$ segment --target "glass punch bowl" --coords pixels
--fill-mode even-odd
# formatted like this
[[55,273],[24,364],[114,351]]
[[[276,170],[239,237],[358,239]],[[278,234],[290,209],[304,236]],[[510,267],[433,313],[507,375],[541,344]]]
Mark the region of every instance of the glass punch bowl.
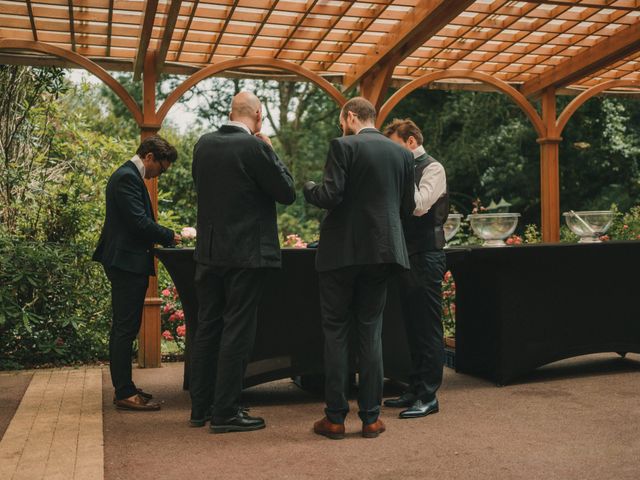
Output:
[[481,214],[469,214],[468,219],[475,235],[484,240],[483,246],[492,246],[499,247],[506,246],[504,240],[514,232],[518,223],[519,213],[483,213]]
[[564,218],[567,225],[573,233],[580,237],[579,243],[594,243],[601,242],[600,238],[609,228],[614,218],[614,211],[572,211],[563,213]]
[[450,213],[447,218],[446,222],[445,222],[443,227],[444,231],[445,239],[447,242],[453,238],[457,233],[461,225],[462,215],[454,213]]

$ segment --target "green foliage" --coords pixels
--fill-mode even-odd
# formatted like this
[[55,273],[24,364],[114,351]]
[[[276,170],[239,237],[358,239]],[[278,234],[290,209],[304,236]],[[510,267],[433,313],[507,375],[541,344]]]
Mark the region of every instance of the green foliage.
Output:
[[35,241],[0,234],[0,347],[0,369],[49,363],[64,364],[89,361],[106,358],[108,350],[107,337],[110,314],[110,291],[101,267],[90,259],[91,250],[84,246],[75,244],[65,245]]

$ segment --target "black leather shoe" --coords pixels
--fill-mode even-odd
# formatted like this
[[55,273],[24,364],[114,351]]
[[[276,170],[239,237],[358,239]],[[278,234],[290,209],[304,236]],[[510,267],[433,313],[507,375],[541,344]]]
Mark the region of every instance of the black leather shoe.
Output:
[[423,417],[432,414],[439,412],[439,406],[437,398],[435,398],[429,402],[424,402],[420,400],[416,400],[414,404],[410,407],[399,414],[399,418],[404,419]]
[[228,418],[220,417],[212,417],[210,428],[211,433],[218,433],[237,432],[258,430],[265,428],[265,420],[259,417],[252,417],[247,414],[245,410],[239,409],[236,415]]
[[191,415],[189,423],[191,427],[203,427],[206,423],[206,422],[211,420],[211,407],[204,409],[196,408],[192,408]]
[[384,400],[384,406],[395,408],[407,408],[412,406],[416,402],[417,398],[415,394],[411,392],[405,392],[399,397],[391,399]]

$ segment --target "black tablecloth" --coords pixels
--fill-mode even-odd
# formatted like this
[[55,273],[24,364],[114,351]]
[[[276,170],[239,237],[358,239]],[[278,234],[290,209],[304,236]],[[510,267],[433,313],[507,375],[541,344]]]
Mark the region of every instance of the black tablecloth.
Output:
[[535,368],[560,359],[597,352],[640,352],[640,309],[638,302],[640,263],[640,242],[608,242],[597,244],[545,244],[503,248],[469,248],[462,259],[451,266],[457,286],[456,349],[456,370],[489,378],[502,385]]
[[[489,248],[476,247],[447,249],[447,261],[456,281],[456,371],[487,377],[499,384],[504,384],[539,366],[568,357],[597,352],[640,352],[640,326],[637,276],[640,271],[640,242],[608,242],[600,244],[552,244]],[[315,249],[283,249],[283,269],[272,271],[259,310],[256,342],[245,380],[247,386],[289,376],[323,374],[322,345],[317,274],[314,267]],[[410,366],[397,283],[391,280],[384,317],[383,338],[385,377],[407,381]],[[157,249],[156,254],[167,268],[181,296],[185,312],[188,345],[197,327],[197,304],[193,284],[195,266],[192,249]],[[188,384],[188,352],[184,387]]]

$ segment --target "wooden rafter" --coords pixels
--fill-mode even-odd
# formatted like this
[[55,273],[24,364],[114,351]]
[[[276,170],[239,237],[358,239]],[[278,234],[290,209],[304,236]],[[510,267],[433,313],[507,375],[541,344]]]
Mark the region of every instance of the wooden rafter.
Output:
[[442,0],[435,3],[429,0],[421,0],[416,6],[408,21],[398,23],[392,31],[386,36],[381,45],[375,46],[367,57],[365,62],[354,67],[345,77],[344,85],[346,89],[350,89],[365,75],[381,64],[393,57],[398,63],[408,56],[419,47],[424,44],[427,39],[434,35],[444,26],[468,7],[475,0]]
[[134,80],[140,80],[144,64],[146,54],[150,41],[159,0],[147,0],[144,11],[144,17],[142,23],[136,56],[135,56],[133,72],[134,72]]
[[72,0],[68,0],[69,23],[71,39],[72,49],[73,52],[77,51],[76,50],[75,26],[74,19],[73,2]]
[[233,4],[230,8],[225,20],[223,26],[218,34],[215,42],[207,60],[207,64],[211,63],[211,61],[220,43],[223,36],[234,13],[239,2],[239,0],[234,0]]
[[[343,2],[345,3],[332,22],[330,28],[327,28],[323,34],[315,41],[313,46],[307,51],[300,64],[304,64],[304,63],[314,51],[326,38],[332,30],[350,9],[352,5],[348,2]],[[384,10],[384,6],[378,11],[378,15]]]
[[164,66],[171,41],[175,28],[179,14],[182,0],[172,0],[168,11],[159,51],[156,58],[156,63],[157,73],[160,74]]
[[640,50],[640,23],[637,23],[606,39],[570,58],[554,68],[542,74],[538,77],[523,84],[521,91],[525,96],[536,96],[549,87],[555,87],[564,86],[574,81],[585,77],[620,59]]
[[106,58],[107,57],[111,56],[112,33],[113,21],[113,16],[114,0],[109,0],[108,15],[107,38]]
[[303,14],[299,21],[297,21],[293,29],[284,40],[278,49],[274,57],[275,59],[279,58],[282,52],[297,32],[300,27],[304,22],[310,13],[312,12],[319,0],[312,0],[311,4],[306,10]]
[[194,0],[191,11],[185,28],[183,34],[179,47],[176,54],[176,61],[179,61],[181,53],[182,53],[187,36],[189,34],[190,28],[194,18],[196,10],[199,4],[199,0]]
[[27,5],[29,17],[30,22],[34,41],[38,41],[38,36],[32,7],[31,0],[27,0]]
[[640,1],[636,0],[618,1],[618,2],[607,0],[577,2],[574,0],[525,0],[530,3],[556,5],[586,8],[604,8],[616,10],[633,11],[640,9]]
[[256,40],[261,34],[264,27],[267,23],[277,5],[280,0],[272,0],[271,6],[270,6],[265,15],[256,32],[252,37],[249,43],[245,48],[243,52],[240,56],[245,57],[251,48],[254,44]]
[[361,28],[355,35],[350,32],[350,37],[348,42],[343,42],[345,45],[341,47],[339,52],[333,56],[332,60],[325,65],[325,70],[330,70],[333,64],[335,64],[338,60],[354,43],[358,41],[367,30],[385,11],[391,4],[394,0],[389,0],[376,7],[375,15],[368,17],[366,21],[361,21]]

